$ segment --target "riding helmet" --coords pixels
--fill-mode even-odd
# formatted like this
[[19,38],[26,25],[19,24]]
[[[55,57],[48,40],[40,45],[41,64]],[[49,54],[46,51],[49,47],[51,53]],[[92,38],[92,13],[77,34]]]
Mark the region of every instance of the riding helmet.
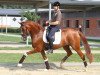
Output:
[[53,3],[53,6],[60,6],[60,3],[57,1]]

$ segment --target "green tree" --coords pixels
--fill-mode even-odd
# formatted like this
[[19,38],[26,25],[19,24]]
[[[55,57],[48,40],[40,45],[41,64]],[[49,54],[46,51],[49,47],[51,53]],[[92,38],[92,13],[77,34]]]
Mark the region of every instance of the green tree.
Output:
[[38,15],[34,12],[26,11],[28,12],[24,12],[20,15],[22,15],[22,17],[26,17],[28,21],[29,20],[36,21],[40,19],[40,16]]

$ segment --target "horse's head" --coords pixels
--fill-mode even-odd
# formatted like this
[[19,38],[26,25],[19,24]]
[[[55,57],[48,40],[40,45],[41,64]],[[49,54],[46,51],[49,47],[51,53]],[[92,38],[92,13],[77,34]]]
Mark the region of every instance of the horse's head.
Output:
[[21,34],[23,41],[26,41],[27,39],[28,34],[29,36],[29,26],[25,23],[27,22],[22,22],[18,24],[22,25],[20,26],[21,32]]
[[38,34],[39,31],[40,33],[41,29],[43,31],[44,30],[42,26],[37,23],[36,23],[32,21],[24,21],[26,22],[22,22],[20,23],[21,27],[20,25],[21,33],[23,34],[21,34],[24,41],[28,40],[27,39],[27,37],[30,33],[32,35],[30,36]]

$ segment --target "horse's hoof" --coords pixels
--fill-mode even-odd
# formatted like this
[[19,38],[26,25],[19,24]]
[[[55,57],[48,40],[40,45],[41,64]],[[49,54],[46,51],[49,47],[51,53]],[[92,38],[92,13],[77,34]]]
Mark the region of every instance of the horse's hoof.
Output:
[[88,70],[87,66],[85,69],[84,67],[84,72],[87,72]]
[[60,64],[60,68],[63,69],[64,67],[61,62]]
[[22,64],[18,63],[17,67],[18,65],[18,67],[22,67]]
[[60,65],[61,70],[62,69],[67,69],[62,65]]
[[44,71],[48,71],[50,69],[44,69]]

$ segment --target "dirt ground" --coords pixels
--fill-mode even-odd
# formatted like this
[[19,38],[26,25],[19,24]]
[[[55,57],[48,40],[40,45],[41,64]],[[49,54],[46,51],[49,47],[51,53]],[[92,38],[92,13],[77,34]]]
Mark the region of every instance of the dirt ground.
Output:
[[24,63],[22,68],[16,67],[17,63],[0,63],[0,75],[100,75],[100,63],[92,63],[90,66],[89,64],[86,70],[85,69],[83,65],[83,63],[65,63],[64,66],[66,68],[62,69],[61,69],[59,64],[61,63],[50,63],[51,69],[47,71],[45,71],[45,67],[44,63]]

